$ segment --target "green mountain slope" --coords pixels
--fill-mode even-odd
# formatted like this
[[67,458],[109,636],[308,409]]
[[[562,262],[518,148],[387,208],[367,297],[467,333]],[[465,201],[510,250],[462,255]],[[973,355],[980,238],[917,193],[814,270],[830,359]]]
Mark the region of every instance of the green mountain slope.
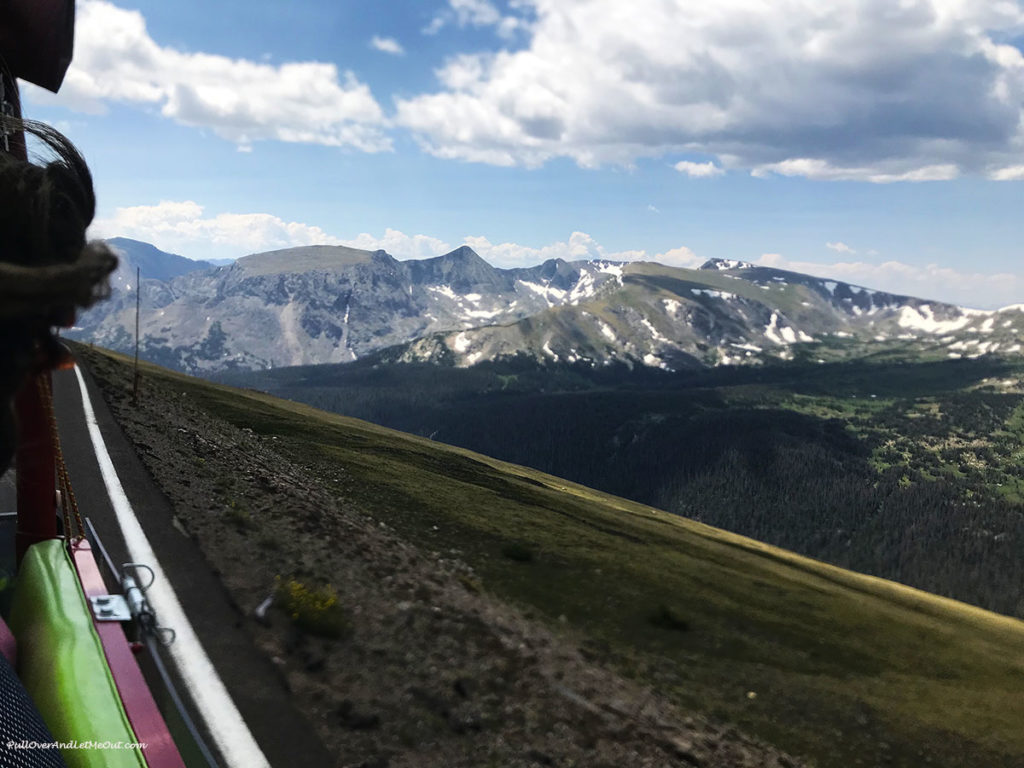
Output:
[[1024,464],[1020,448],[1024,435],[1024,369],[1018,359],[941,360],[910,365],[882,355],[868,360],[834,364],[796,363],[728,367],[673,374],[644,367],[539,364],[523,358],[456,369],[425,364],[376,365],[371,362],[278,370],[245,375],[237,380],[277,395],[528,466],[857,571],[893,580],[1024,619]]
[[[257,393],[218,386],[147,366],[143,386],[168,384],[213,415],[275,441],[277,450],[425,550],[441,553],[454,550],[482,576],[480,588],[550,622],[591,654],[608,660],[692,710],[721,718],[821,767],[865,765],[1024,766],[1024,623],[878,579],[862,576],[529,469]],[[127,382],[131,376],[118,359],[87,355],[100,380]]]

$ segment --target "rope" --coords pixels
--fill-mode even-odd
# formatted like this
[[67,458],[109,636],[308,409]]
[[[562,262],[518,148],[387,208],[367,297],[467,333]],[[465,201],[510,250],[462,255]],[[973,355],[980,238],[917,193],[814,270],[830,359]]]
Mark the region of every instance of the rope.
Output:
[[[85,539],[85,527],[72,486],[62,451],[53,403],[52,392],[49,375],[44,374],[36,377],[40,396],[50,427],[51,437],[55,458],[55,465],[60,493],[60,504],[64,525],[64,533],[67,541]],[[75,522],[72,526],[72,514]]]

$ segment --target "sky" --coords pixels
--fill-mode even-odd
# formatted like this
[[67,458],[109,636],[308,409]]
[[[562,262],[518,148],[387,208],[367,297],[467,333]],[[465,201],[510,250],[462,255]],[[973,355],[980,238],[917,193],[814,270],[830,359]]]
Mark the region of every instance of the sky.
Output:
[[1024,302],[1024,3],[1010,0],[399,0],[370,3],[347,0],[78,0],[75,58],[58,95],[23,84],[24,114],[56,125],[82,149],[94,172],[99,206],[93,237],[127,236],[197,260],[317,243],[386,250],[398,258],[426,258],[467,244],[497,267],[527,266],[549,258],[647,260],[691,268],[711,258],[730,258],[844,280],[874,288],[984,308]]

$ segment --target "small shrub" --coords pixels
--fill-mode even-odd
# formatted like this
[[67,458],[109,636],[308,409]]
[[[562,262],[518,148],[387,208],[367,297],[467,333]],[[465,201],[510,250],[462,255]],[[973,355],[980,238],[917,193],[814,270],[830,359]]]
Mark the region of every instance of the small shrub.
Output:
[[530,547],[524,544],[517,542],[512,542],[503,546],[501,552],[504,557],[519,562],[532,562],[534,559],[534,553]]
[[662,604],[648,617],[649,623],[657,627],[668,630],[684,632],[690,629],[689,622],[679,614],[676,610],[669,606]]
[[344,636],[348,629],[348,622],[344,611],[338,603],[337,595],[330,586],[314,588],[293,579],[278,585],[278,602],[289,616],[296,627],[306,633],[334,639]]

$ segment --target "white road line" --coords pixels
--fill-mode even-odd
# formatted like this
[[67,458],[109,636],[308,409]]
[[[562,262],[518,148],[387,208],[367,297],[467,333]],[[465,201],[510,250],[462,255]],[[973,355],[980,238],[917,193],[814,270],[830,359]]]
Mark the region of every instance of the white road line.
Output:
[[81,371],[76,365],[75,370],[81,392],[83,410],[98,464],[132,561],[148,564],[154,571],[155,581],[148,591],[147,596],[161,623],[174,629],[177,637],[169,649],[171,656],[215,742],[224,761],[232,768],[270,768],[269,763],[257,744],[203,648],[132,509],[109,455],[99,428]]

